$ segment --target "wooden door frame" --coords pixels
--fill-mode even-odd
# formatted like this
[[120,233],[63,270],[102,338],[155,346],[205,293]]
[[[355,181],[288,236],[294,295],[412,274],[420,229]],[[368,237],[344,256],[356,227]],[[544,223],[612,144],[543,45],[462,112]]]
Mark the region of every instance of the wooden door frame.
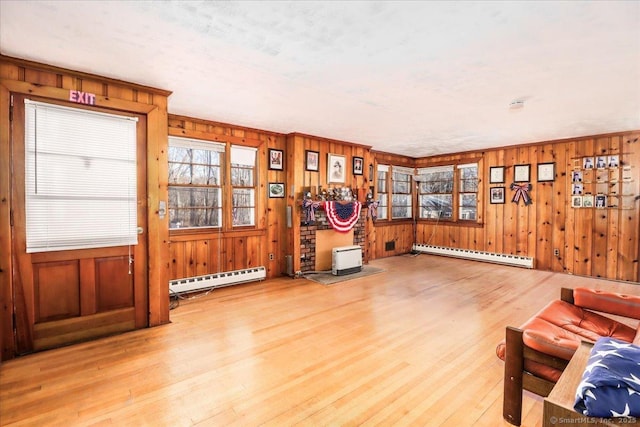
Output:
[[[168,195],[166,166],[168,139],[167,135],[168,117],[166,110],[156,105],[146,104],[103,96],[95,96],[95,106],[117,111],[147,115],[147,219],[147,272],[148,326],[155,326],[169,322],[168,215],[160,215],[158,208],[161,200],[167,200]],[[14,292],[11,231],[11,174],[9,167],[11,160],[11,93],[40,97],[46,99],[69,102],[71,90],[0,78],[0,159],[4,162],[0,166],[0,344],[0,361],[14,358],[16,351],[14,332],[13,297]]]

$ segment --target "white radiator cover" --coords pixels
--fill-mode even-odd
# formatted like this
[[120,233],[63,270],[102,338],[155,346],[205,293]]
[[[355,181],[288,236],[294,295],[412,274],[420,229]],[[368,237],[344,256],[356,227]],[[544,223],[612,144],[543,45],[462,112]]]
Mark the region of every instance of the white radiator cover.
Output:
[[264,280],[266,277],[266,268],[263,266],[258,267],[233,271],[173,280],[169,282],[169,288],[172,293],[181,293],[192,292],[205,289],[211,289],[229,286],[253,281]]
[[473,260],[489,262],[527,268],[534,268],[534,258],[514,255],[485,252],[472,250],[444,247],[419,244],[414,244],[412,249],[416,252],[420,252],[438,255],[442,255]]
[[357,245],[350,246],[336,247],[332,249],[332,274],[340,276],[355,273],[362,270],[362,251],[361,247]]

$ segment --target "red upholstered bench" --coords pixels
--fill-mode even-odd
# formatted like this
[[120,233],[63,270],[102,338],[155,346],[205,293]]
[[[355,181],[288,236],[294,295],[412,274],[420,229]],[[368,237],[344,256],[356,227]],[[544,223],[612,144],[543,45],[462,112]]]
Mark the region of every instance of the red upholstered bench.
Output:
[[518,328],[507,327],[505,340],[498,344],[496,351],[499,358],[505,361],[503,416],[510,424],[521,425],[522,391],[527,390],[545,397],[549,394],[564,369],[582,341],[594,342],[601,337],[612,337],[628,342],[640,343],[640,324],[635,328],[597,312],[608,313],[632,319],[640,319],[640,296],[620,294],[584,288],[562,289],[560,300],[552,301]]

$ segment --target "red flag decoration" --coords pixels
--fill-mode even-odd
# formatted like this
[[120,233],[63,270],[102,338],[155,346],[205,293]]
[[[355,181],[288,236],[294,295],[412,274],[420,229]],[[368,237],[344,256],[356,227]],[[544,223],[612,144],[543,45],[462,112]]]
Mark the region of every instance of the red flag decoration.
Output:
[[346,232],[352,229],[359,219],[361,210],[361,203],[357,201],[346,203],[341,203],[333,201],[328,201],[324,203],[324,207],[328,221],[335,230],[342,232]]

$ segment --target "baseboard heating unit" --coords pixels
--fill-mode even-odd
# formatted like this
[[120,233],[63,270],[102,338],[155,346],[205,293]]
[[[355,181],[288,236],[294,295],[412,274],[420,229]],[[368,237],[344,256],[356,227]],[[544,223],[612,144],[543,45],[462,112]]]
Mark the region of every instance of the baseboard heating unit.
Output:
[[418,244],[414,244],[413,247],[414,252],[419,252],[437,255],[449,256],[459,258],[496,263],[527,268],[534,268],[534,258],[506,254],[502,254],[455,248],[444,247]]
[[362,250],[359,245],[352,246],[336,247],[332,249],[332,274],[338,276],[350,274],[362,271]]
[[266,277],[266,270],[264,266],[213,274],[205,275],[173,280],[169,282],[169,286],[171,293],[181,293],[192,292],[205,289],[210,289],[224,287],[254,281],[264,280]]

